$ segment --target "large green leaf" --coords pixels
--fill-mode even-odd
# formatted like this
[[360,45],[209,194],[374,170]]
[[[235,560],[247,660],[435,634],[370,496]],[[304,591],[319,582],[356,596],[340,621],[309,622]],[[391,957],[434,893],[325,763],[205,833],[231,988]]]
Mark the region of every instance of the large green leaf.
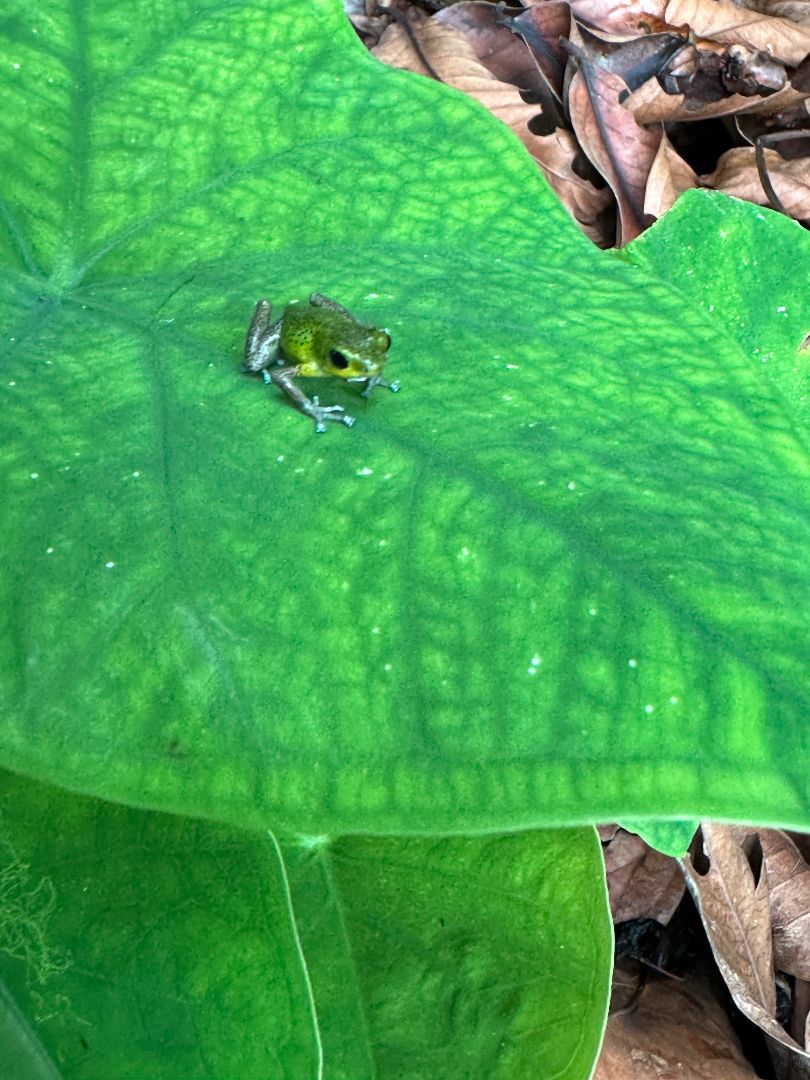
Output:
[[[618,255],[646,272],[670,280],[689,306],[699,306],[720,332],[738,342],[751,362],[765,366],[759,376],[773,380],[780,394],[784,422],[805,430],[810,406],[810,353],[801,347],[810,329],[810,315],[801,260],[808,249],[807,232],[795,222],[746,205],[735,204],[717,195],[694,191],[681,198],[669,216]],[[682,242],[672,244],[673,232]]]
[[610,931],[599,845],[592,829],[546,831],[499,837],[434,840],[350,839],[282,848],[271,839],[223,826],[99,803],[4,774],[0,785],[0,1075],[18,1080],[118,1080],[283,1080],[392,1078],[414,1080],[487,1076],[495,1080],[534,1075],[576,1080],[588,1075],[601,1035],[610,971]]
[[[660,262],[599,254],[575,231],[514,139],[474,104],[430,82],[383,69],[355,42],[336,1],[270,0],[195,8],[147,0],[119,5],[54,4],[5,16],[4,115],[0,147],[7,267],[0,280],[6,340],[2,391],[3,536],[0,753],[7,767],[105,798],[299,833],[467,831],[634,816],[712,815],[807,824],[810,484],[806,439],[764,364]],[[258,296],[278,302],[324,291],[393,333],[391,371],[404,388],[357,407],[358,425],[319,436],[276,393],[239,373],[241,339]],[[795,343],[772,331],[786,260],[797,278],[810,259],[809,239],[762,211],[710,196],[718,258],[691,270],[724,296],[738,273],[741,234],[757,259],[758,295],[775,299],[750,315],[781,363],[796,364]],[[683,253],[694,241],[689,214],[657,227],[661,250]],[[348,403],[349,393],[325,386],[321,394]]]

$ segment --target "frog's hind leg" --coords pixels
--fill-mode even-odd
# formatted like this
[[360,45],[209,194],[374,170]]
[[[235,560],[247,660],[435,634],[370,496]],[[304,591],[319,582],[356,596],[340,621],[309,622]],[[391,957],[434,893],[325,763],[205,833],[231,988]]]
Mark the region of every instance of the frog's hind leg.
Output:
[[245,359],[243,370],[248,373],[261,371],[279,361],[279,344],[281,332],[281,319],[277,320],[274,324],[270,325],[271,305],[267,300],[261,300],[256,307],[247,334],[244,353]]
[[330,298],[318,293],[314,293],[310,295],[309,301],[312,306],[321,307],[333,311],[351,318],[353,318],[346,308]]
[[296,404],[303,413],[309,416],[314,420],[317,432],[321,433],[326,431],[325,421],[331,421],[339,422],[351,427],[355,422],[355,418],[347,414],[342,406],[321,406],[318,397],[314,396],[310,399],[293,380],[300,372],[300,366],[289,366],[261,372],[266,382],[272,382],[279,386]]

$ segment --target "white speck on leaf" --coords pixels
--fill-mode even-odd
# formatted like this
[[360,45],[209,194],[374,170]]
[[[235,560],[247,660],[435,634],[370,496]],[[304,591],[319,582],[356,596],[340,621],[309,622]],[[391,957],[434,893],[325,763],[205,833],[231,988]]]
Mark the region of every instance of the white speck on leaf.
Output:
[[294,843],[298,846],[307,850],[316,850],[320,848],[325,847],[329,844],[330,840],[328,835],[300,835],[295,838]]
[[634,669],[638,667],[638,660],[634,658],[630,658],[628,661],[628,666]]
[[356,471],[356,476],[362,477],[369,476],[373,474],[373,469],[368,467],[364,467]]

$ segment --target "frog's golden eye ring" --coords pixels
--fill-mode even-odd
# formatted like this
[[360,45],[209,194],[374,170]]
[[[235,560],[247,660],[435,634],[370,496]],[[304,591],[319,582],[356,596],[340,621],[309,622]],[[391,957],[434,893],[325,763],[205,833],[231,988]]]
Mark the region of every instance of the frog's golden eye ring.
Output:
[[379,346],[382,351],[386,351],[390,348],[391,342],[391,338],[387,331],[383,330],[379,330],[376,334],[376,339]]
[[349,362],[344,355],[339,350],[331,349],[329,355],[330,362],[339,370],[345,370],[348,366]]

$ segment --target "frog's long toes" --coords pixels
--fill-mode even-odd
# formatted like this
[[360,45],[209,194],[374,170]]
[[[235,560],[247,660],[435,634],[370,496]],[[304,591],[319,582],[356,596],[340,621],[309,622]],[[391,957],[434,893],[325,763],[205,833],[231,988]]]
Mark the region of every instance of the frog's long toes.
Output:
[[316,395],[305,408],[315,422],[316,432],[320,433],[326,430],[325,421],[343,422],[346,426],[352,426],[355,421],[354,417],[347,415],[343,406],[336,405],[332,406],[321,406]]
[[399,381],[389,382],[378,376],[375,376],[367,380],[366,388],[361,392],[361,397],[368,398],[375,387],[380,386],[396,392],[400,389],[401,384]]

